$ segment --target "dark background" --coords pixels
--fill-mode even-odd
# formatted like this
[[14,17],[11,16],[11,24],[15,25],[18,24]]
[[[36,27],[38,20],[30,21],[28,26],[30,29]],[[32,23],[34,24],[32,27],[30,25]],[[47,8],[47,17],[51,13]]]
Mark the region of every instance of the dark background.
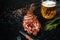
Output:
[[[38,16],[39,21],[42,21],[41,23],[43,24],[42,22],[43,22],[43,18],[41,17],[41,14],[40,15],[39,8],[41,8],[39,7],[41,1],[40,0],[0,0],[0,40],[17,40],[17,38],[19,36],[19,32],[17,31],[22,30],[21,26],[22,27],[23,16],[24,16],[24,14],[21,14],[20,18],[16,16],[16,18],[13,16],[14,14],[12,14],[12,11],[21,8],[25,7],[25,4],[28,4],[29,6],[32,2],[35,2],[36,3],[36,10],[35,11],[36,13],[34,15]],[[40,40],[59,40],[59,34],[60,34],[59,32],[60,31],[59,29],[60,29],[60,27],[58,26],[57,29],[55,29],[51,31],[48,31],[48,32],[47,31],[41,31],[39,36],[36,37],[39,38]],[[55,17],[60,17],[60,1],[59,0],[57,0],[57,15]],[[22,40],[25,40],[25,37],[21,35],[20,35],[22,39]],[[37,11],[37,12],[36,11]],[[37,13],[37,14],[36,14]],[[41,19],[40,19],[41,18]],[[21,29],[20,28],[21,28]]]

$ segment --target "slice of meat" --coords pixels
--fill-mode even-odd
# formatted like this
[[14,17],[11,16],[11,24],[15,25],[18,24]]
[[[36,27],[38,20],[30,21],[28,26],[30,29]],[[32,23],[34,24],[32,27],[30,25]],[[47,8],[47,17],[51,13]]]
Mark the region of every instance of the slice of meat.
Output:
[[24,30],[27,31],[28,34],[38,35],[36,34],[40,31],[41,25],[38,20],[36,16],[34,15],[33,14],[34,4],[31,4],[30,9],[28,10],[26,15],[24,16],[23,25]]

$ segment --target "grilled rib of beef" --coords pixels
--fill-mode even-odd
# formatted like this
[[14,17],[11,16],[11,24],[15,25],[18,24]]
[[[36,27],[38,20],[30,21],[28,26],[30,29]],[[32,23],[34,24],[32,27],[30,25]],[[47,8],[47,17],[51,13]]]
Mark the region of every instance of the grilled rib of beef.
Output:
[[27,10],[27,14],[24,16],[23,25],[24,30],[27,31],[28,34],[32,34],[36,36],[39,31],[41,27],[41,25],[37,19],[37,18],[34,14],[33,16],[33,12],[35,5],[34,7],[34,3],[32,3],[28,11]]

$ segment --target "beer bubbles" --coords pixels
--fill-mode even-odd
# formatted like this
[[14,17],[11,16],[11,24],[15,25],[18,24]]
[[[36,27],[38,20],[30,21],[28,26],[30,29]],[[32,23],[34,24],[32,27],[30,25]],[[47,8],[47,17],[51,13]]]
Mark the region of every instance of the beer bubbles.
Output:
[[42,5],[46,7],[55,7],[56,6],[56,2],[50,1],[46,1],[42,2]]

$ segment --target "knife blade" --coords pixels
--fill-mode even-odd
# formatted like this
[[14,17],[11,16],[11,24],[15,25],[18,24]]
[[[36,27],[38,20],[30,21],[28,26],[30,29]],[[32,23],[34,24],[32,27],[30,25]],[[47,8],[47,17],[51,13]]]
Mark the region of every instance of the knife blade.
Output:
[[18,32],[20,33],[27,38],[31,38],[31,40],[33,40],[33,38],[32,38],[28,35],[25,33],[21,31]]

